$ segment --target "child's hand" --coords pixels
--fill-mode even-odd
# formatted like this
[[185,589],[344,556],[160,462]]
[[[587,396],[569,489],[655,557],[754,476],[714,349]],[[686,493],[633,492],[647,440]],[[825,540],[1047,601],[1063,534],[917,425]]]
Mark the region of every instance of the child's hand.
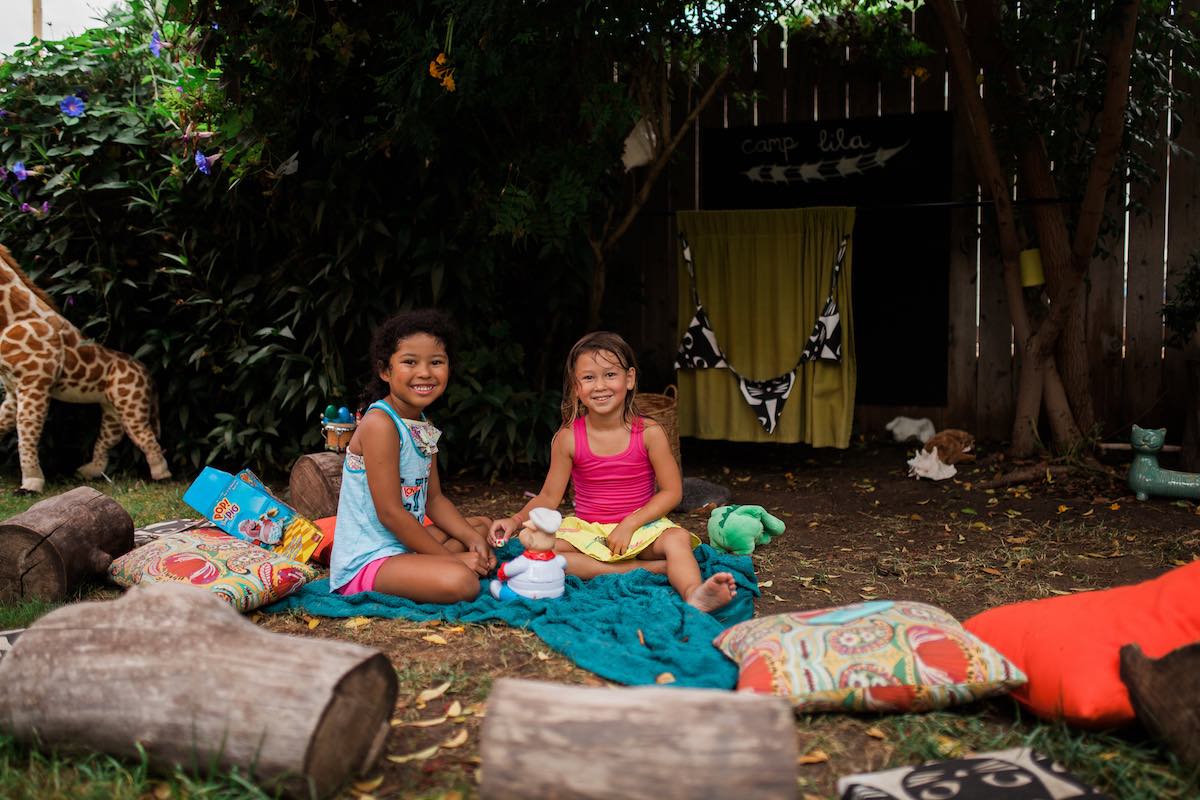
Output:
[[483,559],[489,574],[496,564],[495,554],[489,544],[481,538],[477,538],[468,544],[468,551],[478,553]]
[[490,570],[484,557],[477,552],[470,550],[460,553],[453,554],[465,563],[468,567],[481,576],[486,576]]
[[495,520],[490,530],[488,540],[492,546],[497,547],[504,545],[515,532],[518,526],[514,519],[510,517]]
[[626,526],[622,521],[608,536],[606,543],[611,553],[618,556],[623,555],[627,550],[633,535],[634,529]]

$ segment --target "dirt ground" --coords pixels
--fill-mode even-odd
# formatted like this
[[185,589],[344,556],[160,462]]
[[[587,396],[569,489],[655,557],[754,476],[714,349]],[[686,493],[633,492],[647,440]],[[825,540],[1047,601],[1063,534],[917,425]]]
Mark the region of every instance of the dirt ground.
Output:
[[[752,554],[762,591],[755,615],[831,606],[877,598],[917,600],[941,606],[961,619],[1005,602],[1093,590],[1150,578],[1200,556],[1200,520],[1194,503],[1160,498],[1138,503],[1123,482],[1129,454],[1111,459],[1108,471],[1081,470],[988,489],[984,484],[1028,464],[1013,464],[998,450],[981,446],[976,463],[961,464],[956,478],[936,483],[907,477],[905,461],[914,447],[887,442],[859,442],[846,450],[815,450],[801,446],[755,446],[684,441],[684,474],[729,486],[734,503],[762,505],[787,523],[785,534]],[[402,689],[384,762],[346,795],[362,797],[472,797],[478,792],[479,732],[488,690],[494,677],[519,677],[598,685],[608,684],[555,654],[531,633],[497,626],[452,626],[389,620],[323,620],[294,615],[258,618],[273,630],[350,639],[384,649],[398,669]],[[904,733],[893,718],[826,715],[797,720],[800,751],[829,757],[798,768],[801,793],[806,797],[832,797],[837,776],[882,767]],[[448,480],[446,490],[465,513],[496,516],[513,512],[539,487],[537,480],[500,486]],[[671,517],[705,539],[707,513],[702,511]],[[1011,702],[984,712],[1011,726]]]

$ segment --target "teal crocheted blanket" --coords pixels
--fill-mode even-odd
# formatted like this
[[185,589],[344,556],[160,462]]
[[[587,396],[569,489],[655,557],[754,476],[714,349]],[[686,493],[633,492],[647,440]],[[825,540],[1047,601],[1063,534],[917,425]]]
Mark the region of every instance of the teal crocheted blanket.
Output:
[[[628,685],[654,684],[662,673],[672,673],[677,686],[733,689],[737,679],[737,666],[711,644],[716,635],[730,625],[752,618],[754,597],[760,595],[750,557],[722,554],[703,544],[694,551],[704,577],[724,570],[734,575],[739,592],[730,604],[711,615],[685,605],[663,576],[640,570],[583,581],[568,576],[565,593],[560,599],[499,601],[490,595],[484,582],[477,600],[448,605],[422,604],[373,591],[349,596],[330,594],[327,579],[313,582],[292,595],[261,610],[270,614],[298,610],[323,617],[375,616],[419,621],[436,620],[477,623],[499,622],[532,630],[549,646],[582,667],[610,681]],[[520,545],[514,538],[499,553],[501,562],[520,554]]]

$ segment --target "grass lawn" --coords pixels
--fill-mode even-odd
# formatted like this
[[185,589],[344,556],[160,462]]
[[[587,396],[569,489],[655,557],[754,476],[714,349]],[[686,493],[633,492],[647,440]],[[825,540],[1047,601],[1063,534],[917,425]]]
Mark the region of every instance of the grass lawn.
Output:
[[[760,582],[771,581],[758,604],[757,615],[855,602],[865,593],[937,603],[961,618],[1001,602],[1109,586],[1159,574],[1200,551],[1200,521],[1192,504],[1135,504],[1115,487],[1043,485],[985,492],[970,485],[981,477],[967,469],[958,483],[933,484],[905,479],[899,449],[883,448],[776,464],[757,456],[741,464],[737,451],[723,452],[719,468],[685,464],[686,471],[734,486],[735,502],[763,504],[789,523],[785,536],[753,554]],[[340,797],[470,798],[478,795],[479,733],[494,675],[602,686],[609,684],[551,651],[532,633],[500,626],[456,625],[390,620],[333,620],[294,613],[248,615],[258,625],[282,633],[353,641],[383,650],[398,671],[400,693],[385,754],[402,760],[383,759]],[[1004,698],[947,712],[884,716],[817,715],[796,717],[796,735],[803,762],[797,766],[797,794],[806,800],[834,797],[837,776],[1006,747],[1033,746],[1116,798],[1200,798],[1200,776],[1179,766],[1165,748],[1135,732],[1089,733],[1033,720]],[[0,737],[0,798],[238,798],[267,796],[238,774],[203,778],[151,775],[144,766],[97,755],[52,754]],[[180,500],[187,481],[151,484],[129,478],[93,486],[120,501],[138,525],[196,514]],[[522,503],[522,485],[494,486],[450,481],[447,490],[465,513],[505,514]],[[25,626],[52,608],[43,602],[0,606],[0,628]],[[20,512],[38,499],[13,495],[14,476],[0,484],[0,518]],[[79,600],[112,598],[118,590],[99,584],[81,590]],[[688,515],[676,521],[703,533],[705,515]],[[418,701],[421,692],[448,684],[442,696],[428,703]],[[449,709],[458,711],[443,722],[424,726],[410,724],[444,717]],[[465,729],[469,736],[462,746],[444,746]],[[48,486],[47,495],[72,488],[73,483]]]

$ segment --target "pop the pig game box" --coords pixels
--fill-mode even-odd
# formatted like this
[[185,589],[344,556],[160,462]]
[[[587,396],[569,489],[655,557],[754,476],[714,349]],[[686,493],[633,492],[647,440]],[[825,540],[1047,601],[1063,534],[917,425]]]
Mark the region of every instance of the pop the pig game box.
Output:
[[184,501],[211,520],[217,527],[233,536],[252,542],[302,563],[307,561],[324,537],[319,528],[286,504],[274,497],[250,470],[244,470],[235,475],[207,466],[183,495]]

